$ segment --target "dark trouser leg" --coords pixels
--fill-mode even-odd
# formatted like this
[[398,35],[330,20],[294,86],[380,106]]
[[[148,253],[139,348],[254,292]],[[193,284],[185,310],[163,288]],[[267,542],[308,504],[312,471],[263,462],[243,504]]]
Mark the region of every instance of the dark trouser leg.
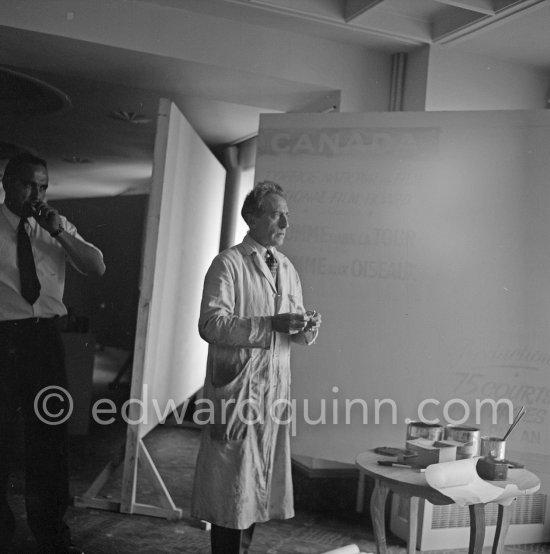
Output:
[[25,491],[27,518],[28,524],[39,544],[44,548],[49,547],[61,548],[70,545],[70,537],[69,530],[63,519],[69,501],[67,455],[67,441],[65,429],[58,428],[27,420],[25,425],[26,487]]
[[253,524],[247,529],[243,530],[243,532],[242,545],[244,554],[247,554],[252,541],[254,531],[255,527],[255,524]]
[[9,475],[11,470],[12,451],[15,441],[15,422],[3,421],[1,412],[6,411],[0,408],[0,552],[6,551],[7,547],[11,542],[15,531],[16,523],[15,519],[7,500]]
[[[70,544],[70,535],[69,530],[63,519],[69,500],[68,449],[67,424],[55,425],[46,418],[46,422],[40,420],[35,412],[35,399],[38,393],[46,387],[54,386],[66,389],[63,346],[57,329],[53,325],[37,330],[35,348],[36,355],[25,363],[26,377],[26,388],[23,403],[25,423],[26,499],[27,521],[42,551],[53,553]],[[51,414],[61,413],[67,405],[57,402],[53,397],[45,406]],[[55,394],[62,389],[50,389]]]
[[254,524],[249,528],[244,530],[227,528],[212,524],[211,535],[211,542],[212,554],[246,554],[251,543],[255,525]]
[[0,329],[0,551],[6,551],[12,539],[16,526],[16,522],[7,500],[8,482],[13,463],[13,452],[16,443],[17,409],[18,404],[17,397],[17,382],[15,368],[14,348],[9,334]]
[[8,483],[11,467],[10,463],[11,459],[10,451],[14,443],[14,435],[11,431],[9,423],[0,422],[0,552],[4,552],[11,541],[16,527],[16,521],[7,500],[8,487]]

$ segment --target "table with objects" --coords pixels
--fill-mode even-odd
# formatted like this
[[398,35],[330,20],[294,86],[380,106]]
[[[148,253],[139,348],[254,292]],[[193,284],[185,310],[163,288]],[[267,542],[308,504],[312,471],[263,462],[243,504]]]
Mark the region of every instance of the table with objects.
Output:
[[[356,457],[356,464],[362,477],[366,476],[374,480],[374,488],[370,503],[371,516],[378,554],[386,554],[386,536],[385,507],[388,494],[391,490],[401,497],[409,500],[410,513],[407,546],[407,553],[412,554],[416,551],[418,516],[418,499],[422,498],[436,505],[456,504],[454,500],[428,484],[424,471],[414,468],[396,465],[381,465],[377,462],[385,458],[373,452],[363,452]],[[506,480],[489,482],[502,489],[502,493],[490,501],[499,503],[495,535],[492,554],[502,554],[504,550],[504,540],[510,523],[511,505],[516,496],[535,493],[540,487],[540,480],[534,473],[522,468],[513,468],[508,471]],[[470,529],[469,554],[481,554],[485,536],[485,503],[481,502],[469,503]]]

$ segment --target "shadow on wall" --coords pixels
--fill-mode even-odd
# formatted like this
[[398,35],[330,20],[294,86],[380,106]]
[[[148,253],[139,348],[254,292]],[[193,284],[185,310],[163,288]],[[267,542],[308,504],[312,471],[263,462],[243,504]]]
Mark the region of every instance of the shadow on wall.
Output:
[[102,278],[87,277],[80,274],[70,266],[68,267],[64,300],[66,305],[75,317],[90,318],[90,331],[96,335],[97,343],[102,346],[111,346],[132,350],[134,343],[139,295],[139,284],[144,226],[148,196],[144,195],[66,200],[57,200],[49,202],[54,206],[74,224],[82,236],[102,250],[107,268],[106,272]]

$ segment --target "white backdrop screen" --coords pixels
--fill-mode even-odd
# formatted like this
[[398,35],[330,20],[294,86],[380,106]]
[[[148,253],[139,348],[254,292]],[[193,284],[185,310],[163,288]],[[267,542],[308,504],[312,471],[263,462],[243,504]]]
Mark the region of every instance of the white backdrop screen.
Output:
[[265,115],[261,117],[256,180],[273,179],[286,189],[290,213],[290,229],[283,249],[301,274],[306,306],[323,313],[323,325],[316,346],[293,349],[293,396],[296,401],[294,454],[351,463],[359,452],[378,446],[405,446],[406,418],[473,424],[485,434],[502,435],[509,425],[507,405],[500,405],[494,424],[492,404],[478,404],[486,400],[510,399],[514,411],[526,404],[528,412],[509,441],[508,451],[536,466],[547,465],[550,448],[550,322],[550,115],[546,112],[431,112],[426,113]]

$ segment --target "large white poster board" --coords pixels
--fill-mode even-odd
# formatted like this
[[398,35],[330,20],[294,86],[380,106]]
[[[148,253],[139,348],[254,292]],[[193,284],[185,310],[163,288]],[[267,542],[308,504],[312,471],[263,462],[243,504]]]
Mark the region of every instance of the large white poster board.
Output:
[[139,427],[139,437],[143,437],[173,410],[203,386],[208,346],[200,337],[197,329],[204,276],[219,247],[225,180],[225,170],[175,105],[166,101],[161,106],[161,117],[167,118],[168,128],[159,138],[165,148],[156,148],[151,200],[159,206],[149,210],[147,233],[155,243],[150,248],[155,267],[144,267],[141,302],[146,304],[147,314],[142,317],[146,326],[146,334],[140,338],[144,344],[143,379],[141,397],[144,403],[143,417]]
[[310,458],[352,463],[359,452],[378,446],[404,446],[407,418],[439,419],[442,423],[477,423],[483,434],[502,435],[508,425],[508,406],[500,405],[496,424],[492,423],[493,406],[480,406],[480,421],[476,422],[476,401],[510,399],[516,412],[524,404],[528,412],[508,442],[509,457],[528,464],[536,473],[548,472],[550,445],[550,119],[548,112],[423,113],[266,115],[261,118],[256,180],[271,179],[280,183],[288,193],[291,226],[283,249],[301,274],[306,305],[323,313],[323,325],[315,347],[293,349],[293,396],[296,400],[296,431],[292,452]]

